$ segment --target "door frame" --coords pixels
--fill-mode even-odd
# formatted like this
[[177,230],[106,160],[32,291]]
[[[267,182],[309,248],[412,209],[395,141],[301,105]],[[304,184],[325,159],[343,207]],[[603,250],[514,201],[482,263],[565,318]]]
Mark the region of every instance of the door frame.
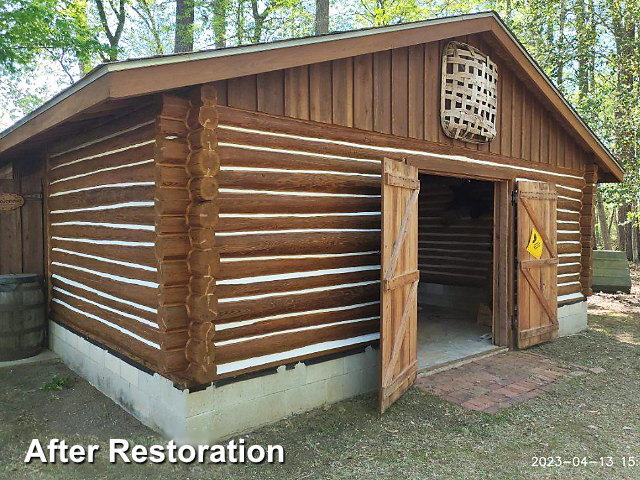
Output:
[[475,171],[472,167],[447,160],[435,162],[431,159],[426,159],[422,157],[411,156],[406,159],[408,164],[417,167],[420,174],[459,178],[473,179],[494,183],[493,270],[493,310],[492,329],[494,345],[511,348],[515,347],[514,339],[515,299],[515,211],[512,195],[515,183],[512,177],[499,169],[491,169],[487,171]]

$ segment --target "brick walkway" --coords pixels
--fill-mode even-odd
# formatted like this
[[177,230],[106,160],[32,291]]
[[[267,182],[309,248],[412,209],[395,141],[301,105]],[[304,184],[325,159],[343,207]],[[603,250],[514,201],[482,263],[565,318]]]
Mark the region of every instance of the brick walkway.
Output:
[[556,362],[538,355],[525,352],[509,352],[480,359],[453,369],[418,378],[416,384],[425,391],[435,394],[450,402],[459,404],[469,409],[491,413],[535,397],[549,391],[557,380],[570,374],[580,374],[585,373],[576,368],[572,370],[560,367]]

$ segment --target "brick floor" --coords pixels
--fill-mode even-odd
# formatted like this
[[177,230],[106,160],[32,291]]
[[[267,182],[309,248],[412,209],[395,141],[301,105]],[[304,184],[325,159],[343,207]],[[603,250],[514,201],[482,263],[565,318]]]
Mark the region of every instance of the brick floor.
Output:
[[490,413],[515,405],[548,392],[558,380],[570,374],[574,375],[584,373],[576,367],[570,369],[564,368],[552,360],[533,353],[513,351],[480,359],[453,369],[418,378],[416,384],[419,388],[439,396],[449,402],[459,404],[468,409]]

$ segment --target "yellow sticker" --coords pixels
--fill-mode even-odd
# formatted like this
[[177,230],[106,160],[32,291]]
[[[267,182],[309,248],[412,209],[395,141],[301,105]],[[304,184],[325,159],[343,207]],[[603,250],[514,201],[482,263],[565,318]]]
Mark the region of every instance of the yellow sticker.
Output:
[[539,233],[536,229],[532,227],[530,239],[528,244],[526,250],[537,259],[541,257],[544,245],[541,237]]

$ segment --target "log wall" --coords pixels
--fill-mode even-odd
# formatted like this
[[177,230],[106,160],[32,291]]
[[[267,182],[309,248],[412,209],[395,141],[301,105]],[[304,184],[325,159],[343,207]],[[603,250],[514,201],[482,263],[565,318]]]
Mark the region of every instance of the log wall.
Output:
[[[532,168],[528,162],[488,153],[478,165],[472,157],[463,157],[435,143],[267,115],[219,106],[216,136],[220,170],[217,175],[219,219],[215,227],[215,244],[220,254],[220,269],[216,279],[218,306],[213,344],[217,379],[376,341],[379,333],[380,160],[386,156],[398,159],[407,158],[410,163],[445,169],[504,180],[527,178],[557,183],[561,192],[559,224],[565,231],[561,236],[561,275],[571,274],[573,268],[576,216],[580,211],[584,178],[582,172],[559,167]],[[558,282],[566,283],[558,301],[573,301],[573,277],[561,277]]]
[[[162,336],[158,320],[158,276],[155,252],[154,169],[157,129],[156,106],[152,105],[107,123],[87,133],[60,142],[49,149],[47,178],[49,299],[52,318],[157,371],[163,371],[161,357],[168,338]],[[178,335],[172,342],[179,344],[185,340]]]
[[484,212],[472,218],[467,204],[450,206],[457,199],[453,188],[460,188],[465,181],[448,177],[422,176],[419,203],[419,267],[421,274],[421,281],[440,284],[479,287],[486,287],[491,284],[493,264],[493,193],[494,185],[490,182],[476,183],[473,187],[473,198],[483,200]]

